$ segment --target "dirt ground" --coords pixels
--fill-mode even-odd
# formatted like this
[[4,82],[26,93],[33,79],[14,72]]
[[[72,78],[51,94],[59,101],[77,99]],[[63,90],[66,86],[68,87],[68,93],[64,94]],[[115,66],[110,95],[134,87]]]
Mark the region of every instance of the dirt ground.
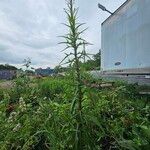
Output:
[[0,88],[7,89],[12,88],[14,84],[13,81],[0,81]]

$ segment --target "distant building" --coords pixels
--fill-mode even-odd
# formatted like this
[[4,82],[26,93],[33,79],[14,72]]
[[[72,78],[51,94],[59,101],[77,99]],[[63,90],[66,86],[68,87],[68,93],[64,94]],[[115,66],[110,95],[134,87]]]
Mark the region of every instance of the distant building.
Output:
[[11,80],[15,78],[17,74],[16,70],[0,70],[0,79],[7,80]]
[[54,69],[52,69],[48,67],[49,68],[44,69],[40,68],[36,69],[35,72],[36,75],[45,76],[52,76],[50,75],[54,74]]

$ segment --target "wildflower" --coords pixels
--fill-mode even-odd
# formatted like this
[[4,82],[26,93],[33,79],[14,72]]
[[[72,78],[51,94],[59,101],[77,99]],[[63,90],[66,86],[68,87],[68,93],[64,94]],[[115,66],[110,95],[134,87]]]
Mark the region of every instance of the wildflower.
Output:
[[44,100],[48,99],[46,98],[48,97],[44,97]]
[[32,104],[28,104],[26,105],[27,107],[28,108],[32,107]]
[[24,105],[25,103],[22,97],[20,97],[19,102],[20,105]]
[[12,112],[9,117],[8,119],[8,123],[13,122],[15,119],[16,121],[17,114],[18,116],[17,112]]
[[13,131],[16,132],[21,128],[21,124],[19,122],[14,129],[13,127]]
[[49,114],[48,118],[49,120],[52,116],[53,115]]
[[20,97],[19,102],[19,108],[21,109],[21,113],[22,112],[26,111],[26,104],[22,97]]
[[39,107],[36,112],[36,114],[40,114],[41,112],[41,107]]

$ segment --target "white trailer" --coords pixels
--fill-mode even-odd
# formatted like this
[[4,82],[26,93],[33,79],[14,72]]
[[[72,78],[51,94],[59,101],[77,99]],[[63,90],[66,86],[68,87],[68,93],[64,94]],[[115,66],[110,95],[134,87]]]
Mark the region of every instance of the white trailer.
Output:
[[108,73],[131,74],[145,74],[149,75],[150,73],[150,0],[128,0],[108,18],[102,23],[102,48],[101,52],[102,58],[101,62],[102,66],[102,71]]

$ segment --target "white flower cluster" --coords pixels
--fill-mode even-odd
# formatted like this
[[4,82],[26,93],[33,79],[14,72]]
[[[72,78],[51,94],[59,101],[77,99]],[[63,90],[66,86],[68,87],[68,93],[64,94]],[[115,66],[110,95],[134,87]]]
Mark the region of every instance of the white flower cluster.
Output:
[[16,120],[17,114],[18,116],[17,112],[12,112],[9,117],[8,119],[8,123],[10,123]]
[[19,102],[19,108],[21,111],[22,112],[26,111],[26,107],[27,109],[26,104],[22,97],[20,97]]
[[21,124],[19,122],[13,129],[14,132],[16,132],[21,128]]
[[53,115],[49,114],[48,118],[49,120],[52,116]]
[[47,100],[47,97],[44,97],[44,100]]
[[42,112],[41,107],[39,107],[36,112],[36,114],[41,114],[41,110]]

